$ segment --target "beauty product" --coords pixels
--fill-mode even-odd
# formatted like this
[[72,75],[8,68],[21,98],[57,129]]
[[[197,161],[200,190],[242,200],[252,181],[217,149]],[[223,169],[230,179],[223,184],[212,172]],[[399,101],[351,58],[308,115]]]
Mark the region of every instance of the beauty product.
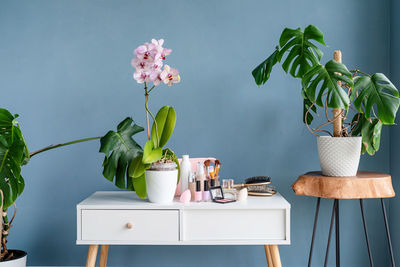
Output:
[[199,180],[200,182],[201,190],[199,191],[203,191],[204,189],[204,180],[206,180],[206,178],[204,170],[204,165],[199,162],[198,161],[197,168],[197,173],[196,180]]
[[243,201],[247,200],[248,194],[247,188],[244,188],[240,190],[238,194],[237,200],[239,201]]
[[190,202],[191,200],[191,193],[189,189],[185,190],[181,195],[180,198],[180,202],[185,203],[185,204]]
[[216,186],[218,187],[214,187],[210,188],[210,193],[212,201],[218,203],[222,204],[234,202],[237,200],[228,199],[224,197],[224,194],[221,186]]
[[182,157],[182,161],[180,165],[180,174],[181,188],[181,192],[183,192],[188,189],[188,184],[189,176],[191,168],[191,164],[189,159],[189,155],[183,155]]
[[199,180],[197,180],[196,183],[195,201],[198,202],[202,201],[202,196],[201,185],[201,181]]
[[216,186],[215,181],[216,183],[216,179],[215,178],[211,178],[210,181],[210,187],[215,187]]
[[204,189],[202,199],[203,197],[203,201],[207,201],[206,202],[210,200],[209,184],[208,180],[205,180],[204,183]]
[[196,174],[195,172],[190,172],[189,174],[188,187],[189,191],[190,189],[191,197],[191,201],[194,201],[195,199],[196,184],[195,180]]

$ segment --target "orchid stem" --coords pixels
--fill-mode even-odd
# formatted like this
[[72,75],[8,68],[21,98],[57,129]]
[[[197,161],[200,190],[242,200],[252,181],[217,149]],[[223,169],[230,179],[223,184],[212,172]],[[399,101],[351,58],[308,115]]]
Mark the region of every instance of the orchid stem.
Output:
[[147,84],[145,81],[145,102],[146,116],[147,126],[148,140],[150,140],[150,131],[149,120],[148,115],[150,114],[154,122],[155,127],[156,139],[157,139],[156,142],[158,148],[159,143],[159,139],[158,132],[157,123],[154,116],[150,111],[148,107],[148,97],[149,93],[155,86],[153,86],[150,90],[150,91],[147,90]]

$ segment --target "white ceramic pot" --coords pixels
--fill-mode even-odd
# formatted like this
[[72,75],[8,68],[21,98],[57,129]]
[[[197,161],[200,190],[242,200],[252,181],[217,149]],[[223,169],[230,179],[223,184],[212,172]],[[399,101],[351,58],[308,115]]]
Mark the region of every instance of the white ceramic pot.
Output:
[[145,172],[146,180],[147,194],[149,201],[154,203],[161,204],[167,204],[172,203],[177,185],[178,174],[178,170],[176,169],[174,170],[146,170]]
[[9,251],[14,253],[15,256],[16,254],[18,258],[16,259],[11,260],[3,262],[0,262],[0,267],[26,267],[27,256],[26,252],[18,250],[9,250]]
[[317,140],[319,157],[322,174],[328,176],[355,176],[357,173],[361,152],[361,137],[339,137],[321,136],[317,138]]

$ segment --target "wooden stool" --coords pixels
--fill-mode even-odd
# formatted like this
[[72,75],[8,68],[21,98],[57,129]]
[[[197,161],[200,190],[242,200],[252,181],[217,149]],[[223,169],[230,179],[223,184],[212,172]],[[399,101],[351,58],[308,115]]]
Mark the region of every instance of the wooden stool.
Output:
[[313,229],[309,256],[308,265],[310,267],[311,263],[319,210],[320,202],[321,198],[325,198],[334,199],[330,225],[324,266],[327,266],[331,235],[332,235],[333,222],[335,221],[336,247],[336,266],[340,266],[340,248],[339,225],[339,199],[359,199],[361,212],[368,251],[370,266],[374,266],[370,247],[363,203],[363,199],[374,198],[380,198],[388,243],[391,259],[392,266],[395,266],[391,241],[385,206],[383,198],[395,197],[395,193],[392,186],[391,176],[387,174],[374,172],[359,171],[355,177],[333,177],[323,176],[321,172],[311,172],[301,175],[292,186],[293,190],[297,195],[301,195],[317,197],[317,202]]

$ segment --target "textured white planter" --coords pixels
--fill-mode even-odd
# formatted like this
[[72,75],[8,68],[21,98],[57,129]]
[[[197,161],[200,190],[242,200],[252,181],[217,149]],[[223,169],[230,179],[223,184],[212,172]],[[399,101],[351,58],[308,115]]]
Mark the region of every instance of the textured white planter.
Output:
[[3,262],[0,262],[0,267],[26,267],[27,254],[25,252],[21,251],[19,251],[15,250],[14,253],[18,255],[21,255],[21,257],[17,259],[12,260]]
[[361,137],[339,137],[321,136],[317,138],[318,150],[322,174],[328,176],[355,176],[357,173],[360,158],[361,150]]
[[161,204],[167,204],[172,203],[177,185],[178,173],[178,169],[174,170],[167,170],[169,171],[163,170],[162,171],[156,170],[146,170],[145,172],[146,180],[147,194],[149,201],[154,203]]

